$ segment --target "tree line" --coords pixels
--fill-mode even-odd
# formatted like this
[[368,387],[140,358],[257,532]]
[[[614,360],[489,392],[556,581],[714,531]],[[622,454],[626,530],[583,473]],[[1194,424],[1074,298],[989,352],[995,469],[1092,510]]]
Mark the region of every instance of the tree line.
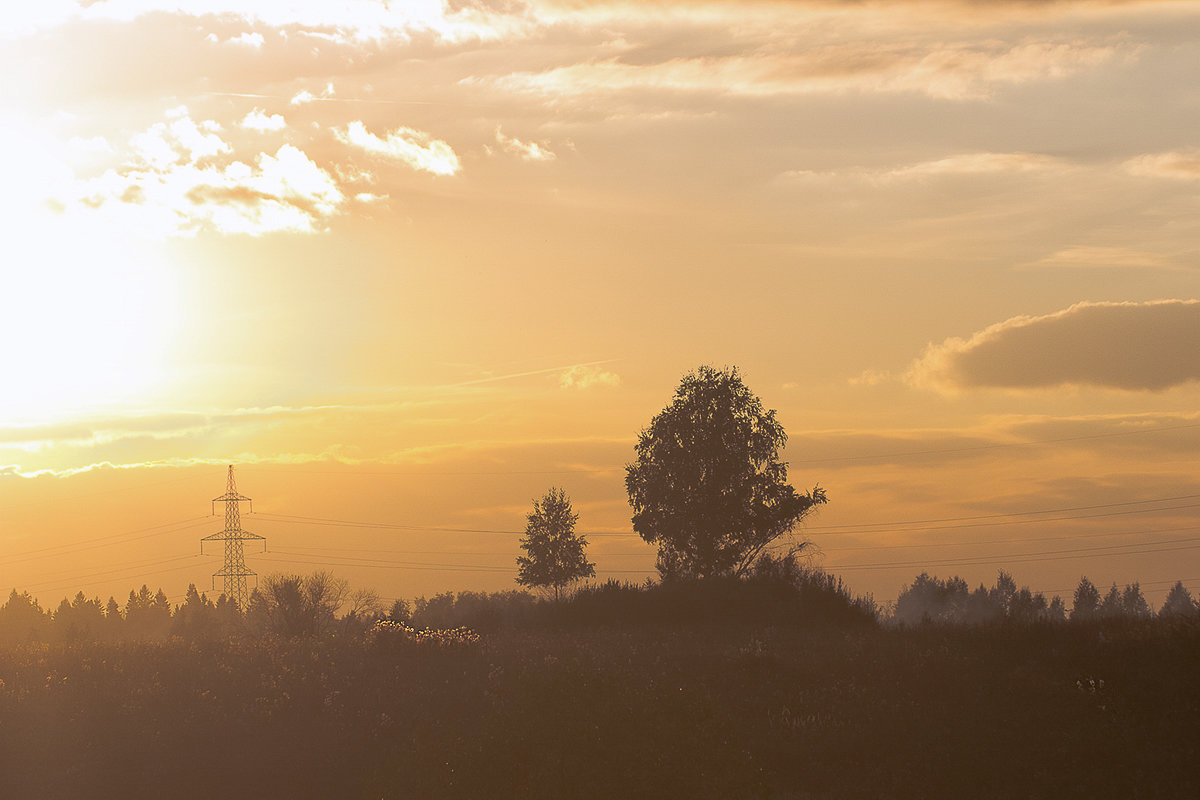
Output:
[[1153,618],[1188,618],[1200,615],[1200,606],[1180,580],[1171,588],[1157,613],[1150,607],[1137,581],[1120,589],[1115,582],[1104,596],[1086,576],[1082,577],[1075,591],[1069,612],[1062,598],[1056,595],[1049,599],[1041,592],[1031,592],[1028,587],[1017,588],[1016,582],[1008,572],[1001,570],[994,586],[980,585],[972,591],[965,579],[955,576],[945,580],[923,573],[901,591],[890,616],[893,621],[907,625],[927,623],[978,624],[999,621],[1011,621],[1024,623],[1065,621],[1069,618],[1074,621],[1123,619],[1142,620]]
[[351,590],[347,581],[325,570],[306,575],[276,574],[265,577],[261,586],[252,591],[244,610],[222,593],[214,599],[190,584],[182,603],[172,605],[161,588],[152,594],[147,585],[131,591],[123,607],[111,596],[106,603],[78,592],[72,600],[64,598],[54,610],[45,610],[31,594],[13,589],[0,610],[0,645],[37,642],[152,641],[174,637],[196,640],[272,634],[289,637],[361,630],[385,614],[377,593],[368,589]]

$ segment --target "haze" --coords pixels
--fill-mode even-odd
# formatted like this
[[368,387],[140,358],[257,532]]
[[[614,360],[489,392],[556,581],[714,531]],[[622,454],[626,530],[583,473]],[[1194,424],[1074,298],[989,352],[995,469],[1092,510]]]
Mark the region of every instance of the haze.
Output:
[[207,591],[222,554],[199,555],[199,538],[222,528],[208,501],[224,492],[228,463],[255,507],[242,523],[269,542],[246,560],[259,574],[325,568],[394,599],[452,589],[513,589],[517,540],[533,498],[558,485],[571,497],[600,580],[651,577],[655,551],[630,532],[623,478],[637,432],[667,403],[682,374],[702,364],[734,365],[788,430],[792,483],[826,488],[830,501],[802,533],[825,552],[820,563],[885,602],[922,570],[991,584],[1002,567],[1036,591],[1067,596],[1084,573],[1102,588],[1139,581],[1154,607],[1177,579],[1196,589],[1200,348],[1200,3],[1190,2],[493,2],[55,0],[8,8],[1,25],[0,148],[5,228],[0,332],[0,587],[28,589],[48,607],[79,590],[105,599],[146,583],[179,601],[190,582]]

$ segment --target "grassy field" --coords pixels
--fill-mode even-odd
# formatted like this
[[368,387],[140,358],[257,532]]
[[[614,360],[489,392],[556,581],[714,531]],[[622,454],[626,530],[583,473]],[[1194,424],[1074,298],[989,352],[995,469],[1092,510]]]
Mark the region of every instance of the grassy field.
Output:
[[1200,797],[1200,626],[1194,620],[885,629],[874,624],[717,618],[710,621],[531,625],[494,631],[475,641],[455,635],[417,641],[394,630],[321,638],[20,646],[0,651],[0,793],[11,798],[259,797],[302,798],[679,797]]

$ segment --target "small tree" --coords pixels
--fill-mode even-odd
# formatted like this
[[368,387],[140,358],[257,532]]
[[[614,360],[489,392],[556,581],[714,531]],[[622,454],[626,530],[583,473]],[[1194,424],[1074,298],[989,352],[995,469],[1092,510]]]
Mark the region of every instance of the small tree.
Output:
[[1182,581],[1178,581],[1168,592],[1163,606],[1159,613],[1160,617],[1182,617],[1194,615],[1198,609],[1189,591],[1184,586]]
[[1101,603],[1099,610],[1100,615],[1104,618],[1109,619],[1118,618],[1125,615],[1125,611],[1122,594],[1115,581]]
[[569,499],[561,488],[551,488],[541,500],[534,500],[532,512],[528,515],[526,533],[520,544],[528,555],[517,557],[518,570],[517,583],[524,586],[552,589],[556,600],[560,597],[561,589],[577,580],[595,576],[594,563],[586,561],[586,538],[573,532],[578,515],[573,513]]
[[[817,486],[811,493],[797,493],[787,481],[787,464],[779,459],[779,449],[786,443],[787,435],[775,416],[743,382],[736,368],[720,370],[705,365],[684,377],[672,402],[639,434],[635,462],[627,466],[626,485],[632,508],[634,530],[646,541],[659,547],[657,568],[664,578],[702,578],[743,575],[768,546],[790,533],[815,506],[826,501],[825,492]],[[793,547],[794,553],[808,544]]]
[[1127,616],[1141,619],[1152,617],[1153,613],[1141,590],[1139,582],[1135,582],[1131,585],[1127,585],[1122,594],[1122,604],[1124,612]]
[[1101,599],[1098,588],[1084,575],[1074,593],[1073,604],[1071,615],[1072,620],[1090,619],[1096,615],[1100,607]]

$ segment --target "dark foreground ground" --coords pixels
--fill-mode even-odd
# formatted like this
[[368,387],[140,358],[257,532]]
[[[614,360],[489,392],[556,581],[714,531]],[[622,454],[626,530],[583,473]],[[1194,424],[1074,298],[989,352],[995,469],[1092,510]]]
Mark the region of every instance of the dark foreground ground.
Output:
[[391,633],[320,640],[33,646],[0,652],[0,796],[7,798],[235,798],[774,797],[1200,797],[1200,625],[1162,620],[1127,624],[896,630],[714,624],[500,631],[478,641],[415,641]]

